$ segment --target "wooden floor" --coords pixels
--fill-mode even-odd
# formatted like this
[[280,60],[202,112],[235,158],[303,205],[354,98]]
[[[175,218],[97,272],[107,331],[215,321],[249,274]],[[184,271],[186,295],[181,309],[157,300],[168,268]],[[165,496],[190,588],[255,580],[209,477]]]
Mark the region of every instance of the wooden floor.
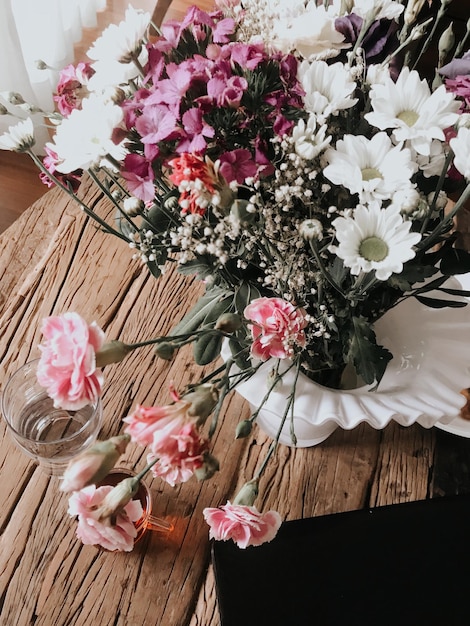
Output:
[[[16,154],[8,151],[0,150],[0,232],[6,230],[22,212],[36,200],[49,190],[38,178],[38,170],[29,157],[23,154]],[[107,10],[98,15],[98,24],[96,29],[85,29],[82,41],[75,47],[76,61],[86,59],[86,52],[91,44],[108,24],[121,21],[129,4],[129,0],[107,0]],[[189,4],[193,4],[187,0],[174,0],[166,15],[167,18],[181,18]],[[152,14],[158,5],[169,4],[163,0],[132,0],[132,6],[137,9],[143,9]],[[202,8],[209,8],[213,4],[208,0],[197,3]],[[12,124],[16,123],[13,119]]]

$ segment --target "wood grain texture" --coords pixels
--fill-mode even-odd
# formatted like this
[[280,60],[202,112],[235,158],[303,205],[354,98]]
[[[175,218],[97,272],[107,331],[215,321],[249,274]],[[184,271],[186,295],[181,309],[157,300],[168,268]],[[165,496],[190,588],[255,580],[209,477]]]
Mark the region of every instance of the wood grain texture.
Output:
[[[167,541],[156,533],[148,533],[131,554],[113,554],[81,544],[75,537],[75,523],[66,516],[67,499],[58,489],[58,479],[47,477],[13,446],[2,422],[0,433],[0,497],[3,504],[0,514],[1,619],[10,624],[53,626],[108,625],[215,626],[219,623],[207,528],[202,515],[203,507],[224,504],[255,471],[267,452],[271,440],[259,431],[250,441],[234,441],[234,426],[250,412],[245,402],[235,393],[224,406],[223,417],[213,443],[213,452],[222,462],[222,471],[205,484],[192,480],[174,489],[156,480],[150,481],[156,514],[173,520],[176,528]],[[96,320],[105,330],[108,337],[130,342],[167,332],[202,292],[199,284],[171,271],[159,280],[153,279],[122,242],[98,230],[66,195],[56,190],[48,193],[23,214],[14,229],[14,243],[9,230],[0,239],[0,259],[2,266],[0,320],[0,379],[2,383],[17,366],[38,355],[41,319],[49,314],[75,310],[89,320]],[[269,465],[261,483],[260,509],[276,508],[286,520],[430,497],[435,467],[436,433],[416,425],[406,429],[393,424],[379,432],[364,424],[351,431],[337,430],[325,443],[309,449],[278,448],[276,463]],[[135,403],[166,403],[169,399],[168,384],[171,379],[178,387],[198,378],[202,370],[192,363],[189,348],[170,363],[156,359],[150,347],[133,353],[122,363],[106,367],[102,438],[121,432],[121,419]],[[141,468],[145,462],[141,448],[130,447],[121,464]],[[81,189],[87,201],[96,199],[96,189],[86,185]],[[110,208],[103,202],[99,209],[105,216]],[[440,480],[439,491],[450,489]]]
[[[150,479],[155,514],[173,520],[176,530],[167,538],[149,532],[130,554],[114,554],[81,544],[75,537],[75,523],[67,515],[67,497],[58,490],[58,479],[47,477],[12,444],[2,420],[0,424],[0,624],[29,626],[219,626],[214,577],[210,562],[210,544],[202,508],[224,504],[255,471],[267,452],[271,440],[258,430],[250,441],[234,441],[234,429],[239,420],[249,415],[249,406],[235,393],[226,403],[219,428],[213,442],[213,452],[222,462],[222,469],[212,480],[202,484],[193,479],[175,488]],[[103,233],[62,192],[55,190],[38,199],[0,238],[0,389],[16,367],[37,356],[42,317],[73,309],[89,320],[96,320],[105,330],[108,338],[132,342],[167,332],[202,292],[200,285],[170,270],[161,280],[154,280],[123,243]],[[364,423],[350,432],[338,429],[327,441],[311,449],[278,448],[276,459],[262,476],[259,509],[274,508],[288,520],[470,491],[470,441],[415,425],[406,429],[393,424],[378,432]],[[165,403],[169,400],[168,383],[173,380],[177,387],[198,379],[202,370],[192,363],[189,347],[170,363],[156,359],[150,347],[131,354],[123,363],[106,367],[102,438],[121,432],[121,420],[135,403]],[[119,464],[140,469],[146,463],[141,449],[131,445]],[[98,197],[95,188],[85,182],[80,191],[88,202]],[[470,231],[467,213],[462,218],[466,238]],[[111,210],[104,201],[99,209],[104,216]]]

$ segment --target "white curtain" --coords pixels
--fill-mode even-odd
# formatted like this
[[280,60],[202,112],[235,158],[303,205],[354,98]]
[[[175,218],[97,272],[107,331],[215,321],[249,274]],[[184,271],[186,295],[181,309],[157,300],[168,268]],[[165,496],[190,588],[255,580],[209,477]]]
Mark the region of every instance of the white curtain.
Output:
[[[0,38],[2,50],[0,61],[0,102],[9,110],[13,109],[1,94],[1,92],[19,92],[25,100],[45,110],[53,110],[52,94],[56,87],[59,71],[65,66],[74,62],[74,44],[81,40],[82,28],[93,28],[97,26],[96,13],[106,8],[106,0],[0,0]],[[15,117],[3,114],[0,118],[0,133],[18,121]],[[42,60],[53,69],[39,70],[37,66],[37,60]],[[36,137],[39,150],[47,137],[45,132]]]

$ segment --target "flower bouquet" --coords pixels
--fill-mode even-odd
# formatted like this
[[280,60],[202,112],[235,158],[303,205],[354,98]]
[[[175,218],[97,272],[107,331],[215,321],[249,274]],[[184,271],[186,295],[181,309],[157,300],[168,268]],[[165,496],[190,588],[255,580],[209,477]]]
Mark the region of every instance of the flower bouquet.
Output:
[[[42,112],[54,130],[42,159],[34,153],[34,128],[27,118],[0,138],[0,147],[29,153],[39,167],[45,184],[61,186],[105,232],[121,238],[157,279],[169,265],[205,283],[205,293],[167,337],[146,338],[135,346],[105,339],[102,330],[72,312],[45,320],[39,378],[57,404],[77,405],[101,393],[104,365],[124,359],[131,350],[153,343],[160,358],[171,360],[179,348],[192,342],[197,365],[215,364],[212,372],[185,390],[172,389],[172,405],[136,408],[125,420],[124,440],[78,458],[64,478],[64,488],[76,491],[95,483],[108,471],[129,439],[149,449],[149,471],[174,485],[191,477],[210,478],[219,467],[210,450],[210,440],[222,411],[224,397],[268,361],[272,364],[261,406],[236,427],[236,437],[250,436],[259,409],[287,371],[295,373],[282,422],[294,411],[296,380],[301,373],[322,386],[340,388],[347,367],[368,385],[378,388],[393,354],[377,341],[373,325],[388,311],[411,297],[430,307],[465,306],[469,292],[447,286],[449,277],[470,271],[470,254],[460,247],[454,218],[470,197],[470,61],[464,39],[455,43],[451,27],[435,38],[449,2],[443,2],[433,19],[422,17],[423,1],[355,0],[318,3],[305,0],[219,0],[210,14],[192,6],[182,21],[165,22],[158,37],[148,38],[149,15],[129,8],[122,24],[109,26],[87,53],[91,61],[66,68],[59,77],[55,112]],[[215,539],[233,538],[242,548],[273,539],[281,520],[276,512],[259,513],[254,504],[262,474],[279,441],[276,437],[260,469],[230,503],[204,513]],[[87,174],[115,207],[115,219],[107,221],[81,200],[79,186]],[[421,55],[436,41],[438,62],[434,76],[422,77],[419,71]],[[122,513],[132,496],[129,490],[112,511]],[[13,93],[20,114],[35,109]]]

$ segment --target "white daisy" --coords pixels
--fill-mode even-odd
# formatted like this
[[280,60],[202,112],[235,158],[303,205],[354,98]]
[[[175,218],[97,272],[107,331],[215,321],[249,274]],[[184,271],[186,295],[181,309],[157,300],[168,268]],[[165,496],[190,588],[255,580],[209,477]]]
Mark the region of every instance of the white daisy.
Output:
[[82,101],[82,110],[74,109],[68,118],[64,119],[57,129],[54,140],[54,144],[49,144],[51,148],[58,156],[57,170],[63,173],[68,173],[78,169],[87,169],[91,166],[96,165],[109,154],[118,160],[122,155],[122,147],[115,144],[112,139],[114,129],[122,121],[123,113],[120,107],[109,101],[105,101],[93,95]]
[[432,93],[425,79],[421,80],[419,73],[404,66],[396,82],[388,77],[383,84],[373,84],[370,94],[373,111],[363,116],[370,124],[382,130],[393,128],[393,135],[396,142],[409,140],[413,148],[420,154],[429,155],[430,151],[430,145],[433,139],[444,141],[445,137],[443,130],[454,124],[458,118],[457,112],[460,105],[452,93],[447,93],[444,84]]
[[[88,81],[87,87],[90,92],[100,92],[111,87],[117,87],[127,85],[134,79],[140,75],[140,71],[137,65],[133,63],[122,63],[118,61],[105,59],[96,62],[92,64],[92,68],[95,72]],[[144,67],[148,59],[148,50],[144,48],[141,52],[138,58],[140,66]]]
[[450,145],[455,155],[454,158],[454,164],[457,169],[466,179],[470,181],[470,129],[462,126],[458,131],[458,133],[456,137],[450,140]]
[[401,148],[401,146],[394,146],[386,133],[380,131],[370,140],[361,135],[345,135],[343,139],[338,141],[335,149],[328,149],[324,155],[328,163],[323,172],[330,181],[337,185],[342,185],[348,189],[354,194],[359,194],[360,202],[366,202],[390,199],[396,190],[411,186],[410,180],[417,168],[411,159],[410,150]]
[[400,213],[400,207],[393,204],[386,208],[380,208],[379,203],[373,203],[367,207],[360,205],[356,208],[352,217],[338,217],[331,223],[336,231],[336,237],[339,246],[330,246],[330,250],[343,260],[345,266],[350,268],[352,275],[358,275],[362,272],[375,271],[375,275],[378,280],[385,281],[394,273],[400,273],[403,269],[403,263],[413,258],[415,254],[413,247],[422,238],[419,233],[410,233],[411,221],[404,221]]
[[117,61],[121,63],[129,63],[133,57],[140,53],[144,36],[150,21],[150,13],[135,10],[130,4],[125,14],[125,19],[118,24],[112,24],[105,29],[100,37],[96,40],[88,51],[87,56],[91,59],[97,61]]
[[352,81],[349,72],[341,62],[329,65],[324,61],[315,61],[311,63],[304,61],[299,65],[298,77],[306,94],[304,98],[305,109],[310,113],[314,113],[318,117],[325,118],[331,115],[337,115],[340,110],[349,109],[356,103],[358,99],[350,97],[356,87],[356,83]]
[[0,149],[16,152],[23,152],[31,148],[35,144],[34,135],[34,129],[32,119],[29,118],[9,127],[7,131],[0,136]]
[[316,115],[311,114],[306,124],[304,120],[300,119],[292,131],[292,136],[296,153],[301,157],[307,160],[311,160],[318,156],[329,144],[332,138],[331,136],[326,136],[327,128],[327,124],[317,127]]

